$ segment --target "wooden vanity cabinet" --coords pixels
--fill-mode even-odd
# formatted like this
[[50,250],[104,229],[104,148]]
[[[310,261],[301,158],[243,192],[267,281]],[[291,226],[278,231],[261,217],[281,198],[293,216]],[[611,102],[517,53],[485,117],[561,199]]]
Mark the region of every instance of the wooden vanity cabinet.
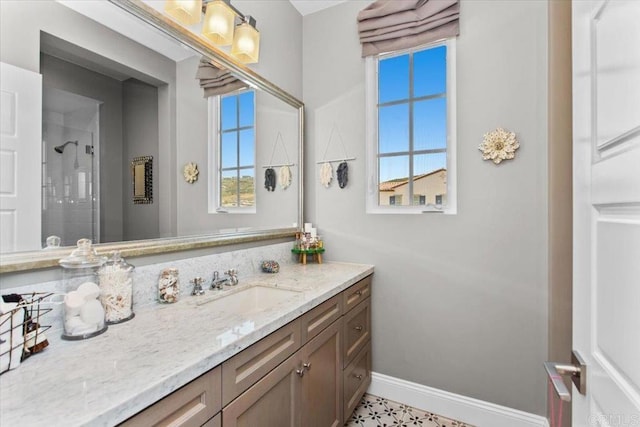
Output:
[[[315,427],[337,427],[342,425],[351,415],[371,382],[371,312],[370,299],[371,275],[341,293],[326,301],[290,323],[287,327],[300,328],[302,347],[284,362],[223,408],[223,427],[249,426],[258,425],[266,427],[294,426]],[[227,372],[226,364],[238,365],[233,359],[252,360],[255,365],[263,365],[260,361],[267,354],[276,354],[279,347],[272,344],[264,345],[262,341],[271,340],[269,336],[245,350],[223,364],[223,390],[229,380],[225,376]],[[265,352],[265,348],[273,348],[272,352]]]
[[237,354],[210,371],[126,421],[122,426],[177,426],[234,427],[339,427],[348,419],[371,383],[371,316],[370,299],[371,275],[321,304]]

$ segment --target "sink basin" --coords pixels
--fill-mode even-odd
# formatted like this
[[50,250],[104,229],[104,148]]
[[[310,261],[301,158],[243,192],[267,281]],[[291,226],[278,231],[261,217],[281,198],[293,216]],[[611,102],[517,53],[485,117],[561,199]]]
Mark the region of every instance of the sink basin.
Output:
[[221,296],[216,296],[205,299],[203,298],[196,301],[198,306],[206,304],[210,307],[212,304],[219,305],[219,311],[233,313],[253,313],[265,310],[275,306],[300,294],[298,291],[262,286],[253,286],[240,291]]

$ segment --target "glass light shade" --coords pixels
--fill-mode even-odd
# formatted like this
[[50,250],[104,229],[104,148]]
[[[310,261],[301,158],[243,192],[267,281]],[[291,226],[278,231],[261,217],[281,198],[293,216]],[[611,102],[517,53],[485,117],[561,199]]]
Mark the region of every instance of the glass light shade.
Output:
[[193,25],[200,22],[202,13],[202,0],[166,0],[164,9],[166,13],[185,26]]
[[259,58],[260,36],[258,30],[246,22],[245,22],[236,27],[232,46],[231,53],[234,56],[240,61],[244,63],[257,63]]
[[229,45],[233,42],[234,29],[235,13],[227,4],[220,0],[216,0],[207,4],[204,23],[202,31],[202,35],[208,39],[213,43],[222,46]]

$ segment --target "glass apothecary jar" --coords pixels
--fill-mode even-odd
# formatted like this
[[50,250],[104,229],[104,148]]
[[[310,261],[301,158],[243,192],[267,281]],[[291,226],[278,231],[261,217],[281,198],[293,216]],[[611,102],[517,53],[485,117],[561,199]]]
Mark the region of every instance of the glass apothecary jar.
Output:
[[80,239],[77,243],[77,247],[68,257],[61,259],[59,263],[63,270],[63,282],[65,291],[62,314],[63,318],[63,331],[62,338],[68,340],[80,340],[89,338],[99,335],[107,330],[104,308],[100,300],[100,289],[97,283],[98,279],[97,273],[101,266],[106,262],[106,258],[98,255],[89,239]]
[[100,299],[105,310],[106,324],[113,324],[120,323],[132,319],[135,315],[133,311],[133,271],[135,267],[127,263],[121,256],[120,251],[115,251],[107,262],[98,270],[98,274],[100,291]]
[[161,303],[174,303],[178,301],[180,296],[179,275],[178,269],[174,268],[164,268],[161,273],[158,282],[158,301]]

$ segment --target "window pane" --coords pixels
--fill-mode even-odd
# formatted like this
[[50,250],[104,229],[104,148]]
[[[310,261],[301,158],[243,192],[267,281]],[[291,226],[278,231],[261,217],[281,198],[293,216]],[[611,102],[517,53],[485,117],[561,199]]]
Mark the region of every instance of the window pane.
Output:
[[408,104],[395,105],[379,108],[379,153],[405,152],[409,150],[409,108]]
[[378,102],[383,103],[396,100],[407,99],[409,96],[409,54],[395,57],[379,60],[379,74],[378,79],[379,95]]
[[254,169],[243,169],[239,171],[241,176],[240,183],[240,206],[245,207],[249,207],[254,206],[255,202],[255,178]]
[[237,148],[237,132],[228,132],[222,134],[221,155],[221,168],[236,167],[238,166]]
[[414,54],[414,97],[418,97],[444,93],[446,92],[446,46],[434,47]]
[[228,96],[221,99],[221,129],[226,130],[236,128],[238,127],[237,116],[237,96]]
[[447,179],[446,164],[446,153],[437,153],[433,154],[414,155],[414,171],[415,175],[414,184],[414,195],[424,196],[424,204],[446,204],[446,198]]
[[237,170],[230,171],[222,171],[221,188],[221,207],[238,207],[238,187]]
[[240,166],[252,166],[254,163],[254,129],[248,129],[246,130],[240,131]]
[[254,91],[249,91],[239,95],[240,111],[240,127],[252,126],[254,121]]
[[438,98],[424,101],[419,101],[414,104],[414,150],[435,149],[442,149],[446,148],[447,137],[446,120],[446,98]]
[[407,179],[409,171],[409,156],[395,156],[393,157],[387,157],[379,158],[379,205],[401,205],[409,201]]

